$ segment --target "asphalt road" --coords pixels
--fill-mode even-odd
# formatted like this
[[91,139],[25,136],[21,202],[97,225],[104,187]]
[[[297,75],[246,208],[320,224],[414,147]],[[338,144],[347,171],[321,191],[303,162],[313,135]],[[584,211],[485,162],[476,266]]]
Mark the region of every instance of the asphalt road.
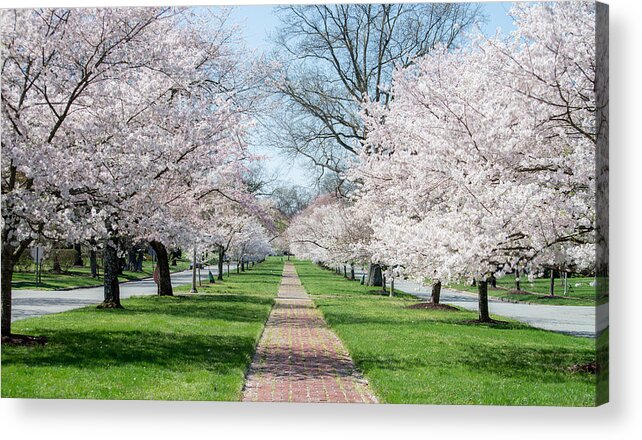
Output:
[[[577,336],[593,338],[608,326],[608,303],[597,307],[585,306],[559,306],[553,305],[519,304],[493,300],[489,300],[489,310],[492,315],[496,315],[523,322],[534,327]],[[443,288],[440,297],[440,302],[464,308],[469,310],[478,311],[478,299],[476,295]],[[423,299],[429,300],[431,296],[431,286],[423,286],[417,282],[395,279],[395,288]],[[599,321],[595,320],[597,315]]]
[[[12,295],[12,321],[61,312],[90,305],[99,304],[103,299],[103,286],[60,291],[28,290],[13,290]],[[132,296],[151,295],[157,294],[157,287],[152,278],[142,280],[120,283],[120,292],[121,300]],[[171,274],[172,286],[191,284],[192,274],[191,270]],[[214,274],[218,274],[217,267],[201,269],[201,278],[206,284],[209,269]],[[235,270],[236,266],[232,264],[229,270]]]

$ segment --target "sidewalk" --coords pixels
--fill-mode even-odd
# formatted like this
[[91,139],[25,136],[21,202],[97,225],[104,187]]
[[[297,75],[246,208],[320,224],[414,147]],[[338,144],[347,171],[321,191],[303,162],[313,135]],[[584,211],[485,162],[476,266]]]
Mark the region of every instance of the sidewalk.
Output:
[[269,317],[249,371],[244,389],[243,401],[282,402],[377,403],[376,399],[369,389],[367,382],[357,372],[353,362],[343,344],[333,331],[329,329],[322,316],[304,290],[293,265],[288,262],[284,268],[282,283],[274,306]]

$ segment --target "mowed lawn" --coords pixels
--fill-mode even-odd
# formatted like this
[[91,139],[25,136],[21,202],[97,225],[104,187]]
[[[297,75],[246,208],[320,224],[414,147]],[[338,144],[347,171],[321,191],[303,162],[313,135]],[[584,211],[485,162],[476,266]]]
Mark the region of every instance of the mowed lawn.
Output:
[[391,298],[378,294],[377,289],[364,287],[306,261],[296,261],[296,268],[304,286],[324,315],[328,323],[345,343],[357,366],[365,375],[379,399],[386,403],[591,406],[595,404],[595,376],[589,373],[573,372],[573,366],[587,364],[595,360],[595,340],[563,335],[532,328],[515,322],[495,327],[467,322],[477,318],[476,313],[465,311],[440,311],[405,308],[419,301],[407,295]]
[[200,289],[198,295],[187,294],[179,289],[176,297],[141,297],[123,300],[124,310],[100,310],[90,307],[53,315],[19,321],[13,324],[13,333],[46,336],[49,340],[46,346],[19,347],[2,346],[2,397],[37,398],[148,399],[187,400],[239,400],[245,374],[275,297],[281,277],[283,264],[280,259],[270,259],[248,271]]
[[[564,281],[561,277],[555,279],[554,297],[549,295],[550,279],[539,278],[529,281],[527,277],[522,277],[520,286],[521,292],[515,293],[515,280],[513,275],[507,275],[497,280],[497,289],[489,286],[488,295],[494,297],[508,299],[512,301],[551,305],[594,306],[600,304],[607,302],[609,297],[597,298],[596,286],[590,286],[596,279],[591,277],[574,277],[568,278],[568,291],[564,296]],[[449,287],[477,294],[477,287],[466,284],[458,284]]]
[[[96,286],[103,284],[102,265],[99,269],[99,278],[92,278],[89,266],[82,267],[73,267],[69,271],[59,274],[44,270],[41,275],[41,281],[37,287],[35,280],[36,276],[34,272],[14,272],[12,280],[12,290],[19,290],[23,289],[34,290],[54,290]],[[150,261],[144,261],[142,272],[124,271],[119,277],[120,281],[132,281],[139,280],[153,276],[154,264]],[[176,266],[170,266],[170,271],[176,272],[185,270],[189,268],[189,260],[178,260]]]

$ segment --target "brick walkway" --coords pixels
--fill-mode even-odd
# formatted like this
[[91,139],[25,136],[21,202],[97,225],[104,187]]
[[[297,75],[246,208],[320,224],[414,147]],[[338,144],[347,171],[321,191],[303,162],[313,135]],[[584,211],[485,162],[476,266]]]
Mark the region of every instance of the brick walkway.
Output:
[[367,383],[356,371],[352,360],[339,338],[329,329],[322,316],[304,290],[294,267],[291,263],[286,263],[277,299],[269,317],[248,374],[244,389],[243,401],[282,402],[310,402],[377,403],[376,399],[369,390]]

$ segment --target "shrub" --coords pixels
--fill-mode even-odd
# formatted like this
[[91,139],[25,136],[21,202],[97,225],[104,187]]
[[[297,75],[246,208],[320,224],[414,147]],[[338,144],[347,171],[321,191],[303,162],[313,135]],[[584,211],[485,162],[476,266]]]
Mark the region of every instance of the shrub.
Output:
[[74,264],[76,260],[77,252],[75,249],[52,249],[49,256],[48,261],[51,262],[54,271],[61,270],[67,272]]
[[20,272],[29,272],[35,267],[35,263],[30,254],[29,250],[25,250],[22,254],[18,260],[15,265],[15,271]]

